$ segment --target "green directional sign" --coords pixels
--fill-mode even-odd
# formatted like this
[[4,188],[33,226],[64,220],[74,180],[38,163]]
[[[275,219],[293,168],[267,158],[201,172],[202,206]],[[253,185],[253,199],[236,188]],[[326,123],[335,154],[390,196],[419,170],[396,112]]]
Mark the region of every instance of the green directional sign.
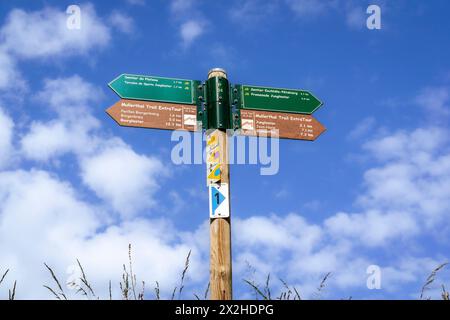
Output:
[[126,74],[122,74],[113,81],[109,83],[109,87],[113,90],[123,99],[155,101],[167,102],[185,104],[195,104],[194,97],[194,81],[192,80],[166,78],[150,76]]
[[276,112],[287,112],[294,113],[311,114],[319,108],[323,104],[319,100],[308,91],[277,88],[264,87],[241,85],[242,102],[241,107],[244,109],[264,110]]

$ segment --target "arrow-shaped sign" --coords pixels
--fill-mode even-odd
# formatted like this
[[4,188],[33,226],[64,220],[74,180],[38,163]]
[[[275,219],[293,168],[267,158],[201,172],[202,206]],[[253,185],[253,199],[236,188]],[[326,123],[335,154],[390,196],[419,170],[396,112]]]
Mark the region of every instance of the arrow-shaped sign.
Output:
[[196,106],[170,103],[146,101],[128,100],[122,99],[116,103],[106,111],[119,125],[123,126],[172,130],[181,130],[196,131],[197,127],[196,116]]
[[109,83],[109,87],[118,94],[120,98],[127,99],[168,102],[186,104],[195,104],[194,97],[194,86],[196,81],[191,80],[167,78],[139,75],[123,74]]
[[307,115],[288,113],[274,112],[254,110],[241,110],[241,134],[253,136],[267,136],[292,139],[313,141],[327,129],[311,115]]
[[323,103],[311,93],[307,91],[277,88],[241,85],[241,109],[250,109],[271,111],[278,112],[286,112],[307,114],[311,114],[317,110]]

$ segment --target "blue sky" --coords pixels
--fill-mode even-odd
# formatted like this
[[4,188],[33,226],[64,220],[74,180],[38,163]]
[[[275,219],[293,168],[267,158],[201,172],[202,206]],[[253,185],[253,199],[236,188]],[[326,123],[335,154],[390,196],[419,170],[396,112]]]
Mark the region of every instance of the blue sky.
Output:
[[[136,274],[147,283],[149,298],[155,281],[159,281],[166,298],[178,282],[188,250],[193,250],[185,298],[193,298],[192,292],[201,292],[208,282],[208,205],[204,165],[172,165],[170,132],[119,127],[104,111],[119,99],[106,85],[121,73],[129,73],[203,80],[212,66],[226,68],[231,83],[309,89],[325,103],[314,115],[328,130],[314,142],[280,140],[280,171],[274,176],[260,176],[260,165],[233,165],[231,169],[234,277],[235,297],[252,298],[251,290],[241,280],[248,277],[260,285],[270,272],[274,291],[280,290],[279,277],[296,286],[304,298],[318,298],[316,289],[325,273],[332,272],[321,298],[417,298],[428,274],[438,265],[449,260],[450,166],[449,118],[450,114],[450,51],[447,1],[390,1],[316,0],[166,1],[127,0],[86,2],[17,0],[0,3],[0,271],[11,270],[0,289],[4,297],[14,279],[18,279],[18,298],[50,298],[42,284],[51,282],[42,262],[53,265],[62,279],[76,279],[74,264],[79,257],[100,296],[106,297],[109,279],[117,296],[122,264],[127,261],[128,242],[133,244]],[[66,8],[73,3],[81,6],[82,22],[80,31],[66,29]],[[371,3],[381,6],[382,30],[368,30],[366,9]],[[366,285],[368,265],[381,267],[381,290],[369,290]],[[441,282],[450,286],[450,273],[444,269],[427,294],[438,299]]]

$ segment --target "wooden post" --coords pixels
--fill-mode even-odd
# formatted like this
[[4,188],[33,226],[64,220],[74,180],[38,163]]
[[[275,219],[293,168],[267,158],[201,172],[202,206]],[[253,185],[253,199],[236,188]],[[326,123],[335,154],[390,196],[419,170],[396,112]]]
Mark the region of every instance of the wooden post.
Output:
[[[232,300],[232,269],[231,246],[231,215],[227,218],[216,218],[210,219],[210,300]],[[221,183],[227,183],[229,186],[229,159],[227,138],[227,133],[223,130],[215,129],[207,134],[217,134],[218,138],[220,154],[222,166],[221,179]],[[216,77],[222,77],[226,78],[226,73],[222,70],[213,69],[209,74],[207,78]],[[231,201],[229,197],[226,201]]]

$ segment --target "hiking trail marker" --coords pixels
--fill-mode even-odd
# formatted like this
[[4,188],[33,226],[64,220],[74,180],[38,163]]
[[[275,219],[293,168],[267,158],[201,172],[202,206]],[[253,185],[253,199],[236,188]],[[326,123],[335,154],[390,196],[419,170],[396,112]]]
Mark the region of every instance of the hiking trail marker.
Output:
[[327,129],[311,115],[324,104],[310,92],[301,90],[230,84],[224,69],[216,68],[209,71],[207,81],[179,79],[140,75],[121,74],[108,85],[121,99],[105,111],[120,125],[128,127],[149,128],[170,130],[205,131],[206,137],[206,182],[209,192],[210,230],[210,299],[215,300],[232,300],[231,230],[229,158],[227,130],[233,130],[234,134],[313,141]]
[[223,183],[219,184],[211,184],[209,187],[210,192],[209,193],[209,198],[210,218],[227,218],[230,216],[229,203],[229,189],[228,184]]

